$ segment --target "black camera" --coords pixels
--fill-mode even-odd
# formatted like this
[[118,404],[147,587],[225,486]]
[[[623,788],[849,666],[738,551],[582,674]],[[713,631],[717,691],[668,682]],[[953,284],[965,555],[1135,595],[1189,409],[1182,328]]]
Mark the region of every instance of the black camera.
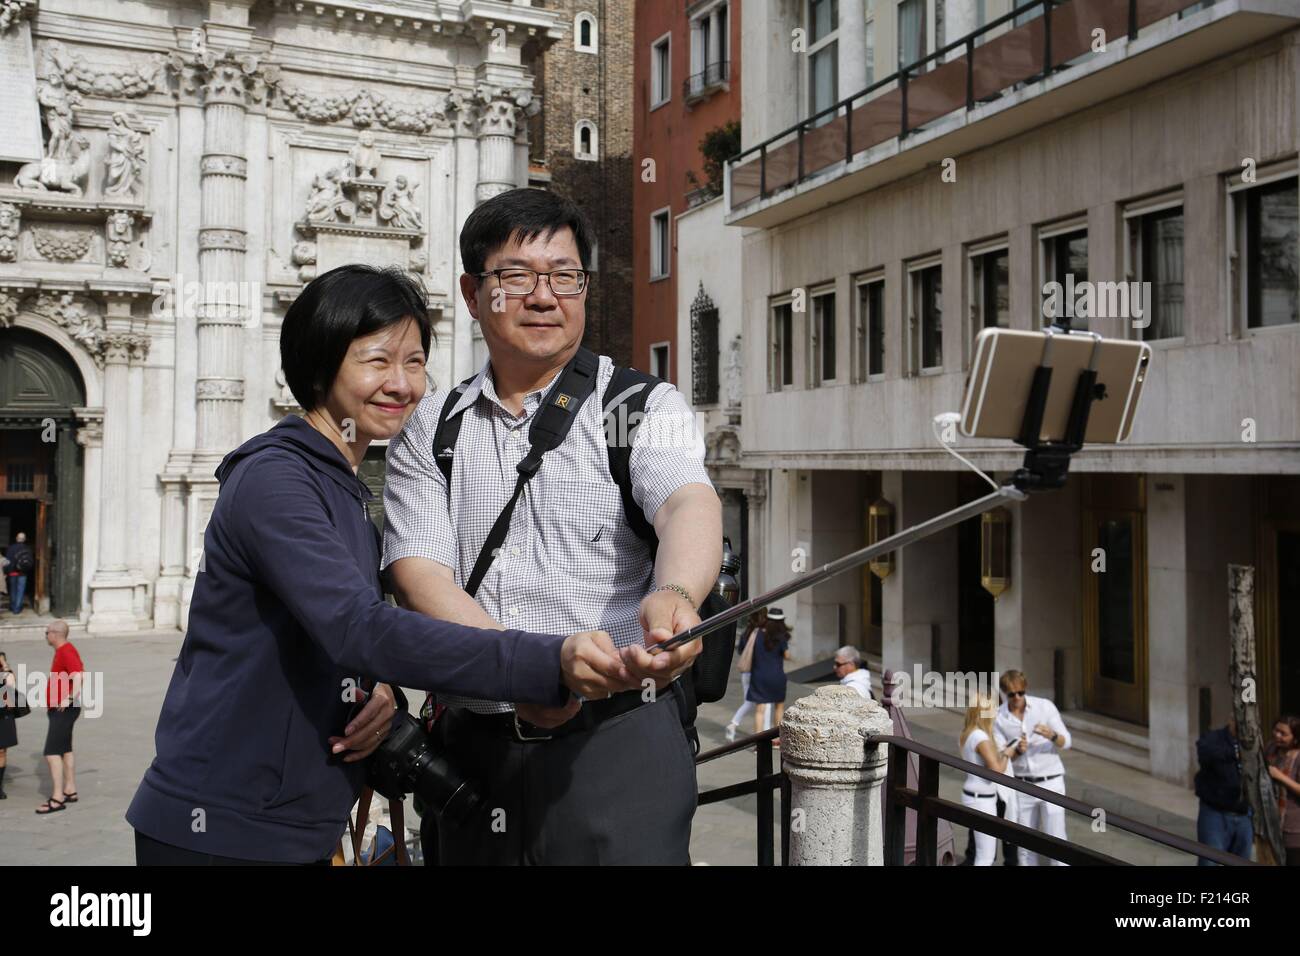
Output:
[[424,807],[451,823],[461,824],[471,819],[484,803],[478,787],[455,770],[442,752],[435,738],[427,733],[422,722],[407,711],[404,695],[394,687],[398,708],[390,732],[368,761],[368,784],[374,791],[391,800],[402,800],[407,793],[414,793]]

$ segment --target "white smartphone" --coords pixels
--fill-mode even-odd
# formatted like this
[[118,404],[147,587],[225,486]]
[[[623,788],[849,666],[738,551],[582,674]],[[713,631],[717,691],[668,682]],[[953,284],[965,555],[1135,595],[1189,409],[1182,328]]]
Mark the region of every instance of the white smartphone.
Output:
[[1039,441],[1064,441],[1080,372],[1095,369],[1097,379],[1084,439],[1086,443],[1119,443],[1129,437],[1152,354],[1150,346],[1144,342],[1103,338],[1082,332],[1034,331],[991,328],[980,331],[975,342],[975,353],[966,384],[960,426],[964,436],[1018,440],[1036,369],[1042,364],[1053,369],[1039,437]]

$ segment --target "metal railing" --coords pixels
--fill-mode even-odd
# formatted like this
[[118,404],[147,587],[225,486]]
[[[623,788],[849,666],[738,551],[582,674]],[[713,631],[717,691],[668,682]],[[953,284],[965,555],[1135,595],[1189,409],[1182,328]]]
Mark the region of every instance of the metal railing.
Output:
[[[916,813],[916,866],[938,865],[938,823],[942,819],[1014,844],[1039,855],[1071,865],[1125,866],[1126,861],[939,797],[939,772],[941,764],[1087,817],[1091,826],[1098,808],[1104,812],[1104,825],[1225,866],[1256,865],[1245,859],[1044,788],[992,771],[906,737],[874,734],[865,739],[865,747],[889,745],[883,819],[884,865],[904,866],[908,811]],[[760,866],[775,866],[775,791],[781,792],[780,821],[781,865],[789,865],[791,786],[787,774],[773,768],[773,741],[781,731],[775,728],[702,753],[695,760],[697,766],[754,747],[756,759],[755,777],[699,793],[699,807],[754,794],[757,799],[756,863]],[[909,753],[920,760],[916,788],[908,787],[907,766]]]
[[781,843],[781,865],[787,865],[789,856],[790,814],[790,783],[784,771],[773,771],[773,740],[781,733],[778,727],[702,753],[695,758],[696,766],[753,747],[756,751],[756,773],[754,778],[699,793],[697,803],[702,806],[752,794],[757,796],[757,865],[772,867],[775,863],[774,851],[775,791],[779,789],[781,793],[780,839]]
[[[906,814],[909,809],[917,813],[917,865],[935,865],[938,825],[941,819],[977,830],[1001,841],[1010,841],[1027,850],[1070,865],[1129,865],[1125,861],[940,797],[938,793],[940,765],[945,765],[1087,817],[1092,824],[1096,810],[1103,810],[1105,828],[1125,831],[1155,843],[1227,866],[1250,866],[1250,861],[1058,793],[996,772],[909,739],[890,735],[868,736],[866,746],[890,744],[884,806],[884,865],[902,865],[906,830]],[[917,788],[907,787],[906,764],[909,752],[920,758]]]
[[[1125,35],[1134,40],[1141,28],[1198,4],[1199,0],[1030,0],[996,19],[733,157],[728,163],[733,209],[796,185],[815,174],[889,139],[902,139],[928,123],[964,108],[967,112],[980,103],[997,99],[1011,88],[1043,78],[1092,49],[1096,28],[1109,37]],[[993,32],[1036,12],[1032,18],[994,36]]]
[[723,59],[707,64],[704,70],[690,76],[683,81],[683,97],[688,99],[702,95],[706,92],[724,84],[729,79],[729,60]]

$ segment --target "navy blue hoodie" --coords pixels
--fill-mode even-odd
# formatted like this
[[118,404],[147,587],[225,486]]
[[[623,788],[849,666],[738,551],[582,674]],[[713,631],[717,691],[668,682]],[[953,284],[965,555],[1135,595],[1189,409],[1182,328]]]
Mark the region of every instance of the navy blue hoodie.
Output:
[[341,735],[352,704],[345,699],[346,680],[366,677],[393,684],[481,698],[559,705],[567,699],[559,663],[563,637],[464,627],[391,606],[382,598],[378,575],[379,543],[365,504],[371,494],[335,446],[301,418],[290,416],[228,455],[215,473],[222,487],[205,532],[203,558],[193,592],[187,631],[154,735],[157,753],[125,816],[134,828],[158,841],[199,852],[251,860],[306,863],[329,857],[345,828],[347,814],[365,781],[362,762],[347,764],[329,753],[328,736]]

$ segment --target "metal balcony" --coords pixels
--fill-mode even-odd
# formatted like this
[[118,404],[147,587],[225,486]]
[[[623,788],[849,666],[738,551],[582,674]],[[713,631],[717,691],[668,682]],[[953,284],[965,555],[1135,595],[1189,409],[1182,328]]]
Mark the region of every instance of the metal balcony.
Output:
[[[1139,38],[1140,30],[1200,4],[1186,0],[1031,0],[1016,9],[729,160],[729,224],[768,227],[911,174],[943,159],[995,142],[1109,98],[1138,88],[1296,26],[1300,5],[1274,0],[1218,0],[1210,7]],[[1107,38],[1105,52],[1093,52],[1095,29]]]
[[708,64],[703,71],[692,75],[683,81],[683,99],[688,102],[701,98],[726,84],[729,78],[729,61],[724,59]]

